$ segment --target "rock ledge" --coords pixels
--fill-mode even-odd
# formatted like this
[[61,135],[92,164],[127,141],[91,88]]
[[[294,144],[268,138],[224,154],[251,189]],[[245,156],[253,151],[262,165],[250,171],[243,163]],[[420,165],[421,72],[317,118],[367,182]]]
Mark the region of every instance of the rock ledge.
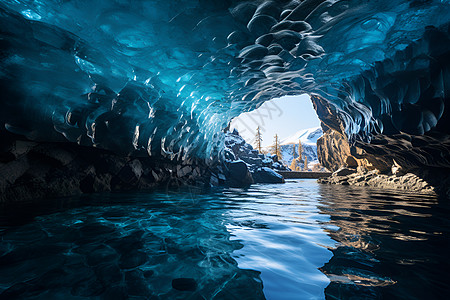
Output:
[[388,175],[389,174],[382,174],[377,170],[368,171],[360,168],[357,169],[342,168],[333,173],[330,177],[317,179],[319,183],[328,184],[335,184],[359,186],[367,186],[388,189],[397,189],[421,192],[422,193],[436,194],[436,188],[426,181],[413,173]]

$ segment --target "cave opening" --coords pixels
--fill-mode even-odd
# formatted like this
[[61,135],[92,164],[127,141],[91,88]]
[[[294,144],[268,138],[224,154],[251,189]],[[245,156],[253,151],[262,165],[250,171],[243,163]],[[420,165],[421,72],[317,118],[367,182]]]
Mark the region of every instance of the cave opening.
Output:
[[[448,296],[450,209],[450,3],[446,0],[181,0],[88,0],[0,1],[0,298],[101,299],[325,299],[381,298],[394,299],[440,299]],[[330,172],[313,172],[313,158],[294,159],[300,148],[297,122],[309,117],[320,123],[320,134],[306,131],[319,163]],[[314,107],[298,113],[289,107],[281,111],[276,103],[285,95],[295,95]],[[279,135],[280,153],[265,153],[252,142],[258,124],[263,135],[262,147],[272,147],[275,133]],[[233,130],[242,112],[252,112],[265,123],[246,121]],[[270,114],[282,118],[280,130],[262,116]],[[312,174],[326,176],[318,180],[306,178]],[[292,154],[291,164],[282,159]]]
[[[320,165],[317,155],[317,139],[322,136],[322,132],[319,119],[311,101],[310,96],[306,94],[294,96],[286,96],[270,100],[265,102],[259,107],[251,112],[243,113],[231,121],[230,130],[236,130],[245,140],[249,144],[261,153],[268,154],[277,154],[280,162],[284,165],[292,170],[320,170]],[[297,160],[301,160],[302,164],[297,166]],[[304,160],[306,156],[306,167]],[[275,149],[279,147],[279,152]],[[299,157],[299,150],[301,154]]]

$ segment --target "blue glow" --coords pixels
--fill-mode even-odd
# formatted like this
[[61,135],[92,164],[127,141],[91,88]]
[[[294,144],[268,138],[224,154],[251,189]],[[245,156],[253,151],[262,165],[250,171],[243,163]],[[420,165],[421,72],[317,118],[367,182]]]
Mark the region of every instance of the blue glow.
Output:
[[[328,2],[313,9],[302,4],[275,4],[263,1],[258,7],[250,2],[238,1],[232,5],[225,2],[188,0],[182,1],[116,1],[58,0],[40,1],[19,0],[0,2],[2,34],[6,55],[1,64],[0,80],[7,91],[2,99],[6,110],[1,121],[11,131],[26,135],[32,139],[58,140],[62,137],[70,141],[127,153],[145,153],[173,158],[179,156],[197,155],[205,158],[216,157],[218,136],[231,120],[242,113],[254,110],[268,100],[287,95],[318,94],[334,105],[344,121],[346,134],[368,137],[385,111],[373,108],[369,102],[360,102],[361,88],[352,80],[370,70],[378,79],[380,70],[373,71],[377,62],[395,60],[396,65],[384,68],[382,72],[398,74],[413,57],[405,57],[402,61],[394,59],[400,50],[416,56],[426,55],[429,40],[419,43],[430,26],[445,28],[450,19],[448,1],[359,1],[353,0]],[[364,115],[364,122],[351,119],[355,113]],[[408,99],[389,99],[393,108],[397,102],[408,102]],[[371,86],[377,96],[385,86]],[[433,124],[419,124],[418,128],[426,129]],[[360,109],[354,101],[358,101],[368,109]],[[414,51],[407,52],[408,45],[413,45]],[[281,11],[293,11],[282,17]]]

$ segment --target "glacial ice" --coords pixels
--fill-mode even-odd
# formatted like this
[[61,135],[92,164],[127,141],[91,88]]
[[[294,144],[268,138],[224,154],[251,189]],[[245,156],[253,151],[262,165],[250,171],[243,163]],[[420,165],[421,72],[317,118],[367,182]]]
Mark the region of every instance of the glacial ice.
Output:
[[149,1],[114,0],[17,0],[0,2],[0,84],[2,89],[0,120],[8,131],[24,135],[33,140],[70,141],[83,145],[104,148],[127,154],[161,156],[173,159],[193,155],[207,159],[214,158],[223,147],[222,131],[232,119],[242,113],[259,107],[263,102],[280,96],[306,93],[321,96],[329,102],[350,140],[370,141],[372,134],[402,132],[422,134],[439,125],[448,102],[450,81],[449,40],[450,3],[446,0],[303,0],[221,1],[217,0]]

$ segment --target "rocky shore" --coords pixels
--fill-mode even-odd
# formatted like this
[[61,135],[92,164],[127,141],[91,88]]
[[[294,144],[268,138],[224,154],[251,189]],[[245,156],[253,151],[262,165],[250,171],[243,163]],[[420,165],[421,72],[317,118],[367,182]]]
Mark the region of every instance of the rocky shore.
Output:
[[42,142],[30,141],[19,136],[3,132],[0,136],[0,205],[14,204],[24,202],[36,203],[45,199],[78,195],[88,193],[131,190],[145,190],[164,187],[171,188],[189,185],[201,188],[224,185],[236,187],[244,187],[254,183],[284,183],[284,178],[275,170],[287,170],[284,166],[278,162],[276,156],[260,154],[255,150],[236,132],[230,132],[225,134],[224,158],[211,165],[207,165],[205,161],[201,159],[171,160],[161,157],[152,157],[145,153],[141,156],[133,156],[116,153],[111,151],[97,148],[80,146],[74,143],[62,142]]
[[261,154],[243,139],[235,129],[234,131],[225,133],[224,148],[224,159],[223,168],[219,166],[219,170],[226,169],[217,175],[218,178],[223,178],[227,185],[238,187],[247,186],[253,183],[285,183],[284,177],[276,171],[289,171],[278,159],[276,155],[269,155]]
[[450,135],[446,133],[447,129],[446,119],[424,135],[410,134],[400,132],[388,135],[380,134],[372,136],[370,142],[364,142],[358,139],[350,140],[344,132],[345,127],[334,108],[319,97],[313,96],[312,100],[321,122],[324,134],[317,142],[318,148],[318,158],[322,165],[334,172],[331,177],[320,179],[319,183],[352,185],[405,190],[438,194],[444,197],[450,198]]
[[358,186],[365,186],[377,188],[397,190],[407,190],[421,193],[438,194],[450,198],[450,181],[448,176],[443,176],[440,181],[436,181],[436,176],[434,176],[434,180],[428,175],[423,172],[419,175],[410,172],[405,174],[400,172],[388,174],[381,174],[379,170],[368,170],[364,168],[341,168],[333,173],[330,177],[322,178],[318,179],[318,182],[324,184],[334,184]]
[[122,156],[112,152],[96,148],[79,146],[72,143],[40,143],[19,139],[15,136],[2,134],[0,148],[0,204],[5,204],[23,202],[33,202],[56,197],[70,196],[88,193],[127,190],[143,190],[158,187],[188,185],[204,186],[209,185],[210,172],[202,161],[191,159],[178,162],[147,157]]

